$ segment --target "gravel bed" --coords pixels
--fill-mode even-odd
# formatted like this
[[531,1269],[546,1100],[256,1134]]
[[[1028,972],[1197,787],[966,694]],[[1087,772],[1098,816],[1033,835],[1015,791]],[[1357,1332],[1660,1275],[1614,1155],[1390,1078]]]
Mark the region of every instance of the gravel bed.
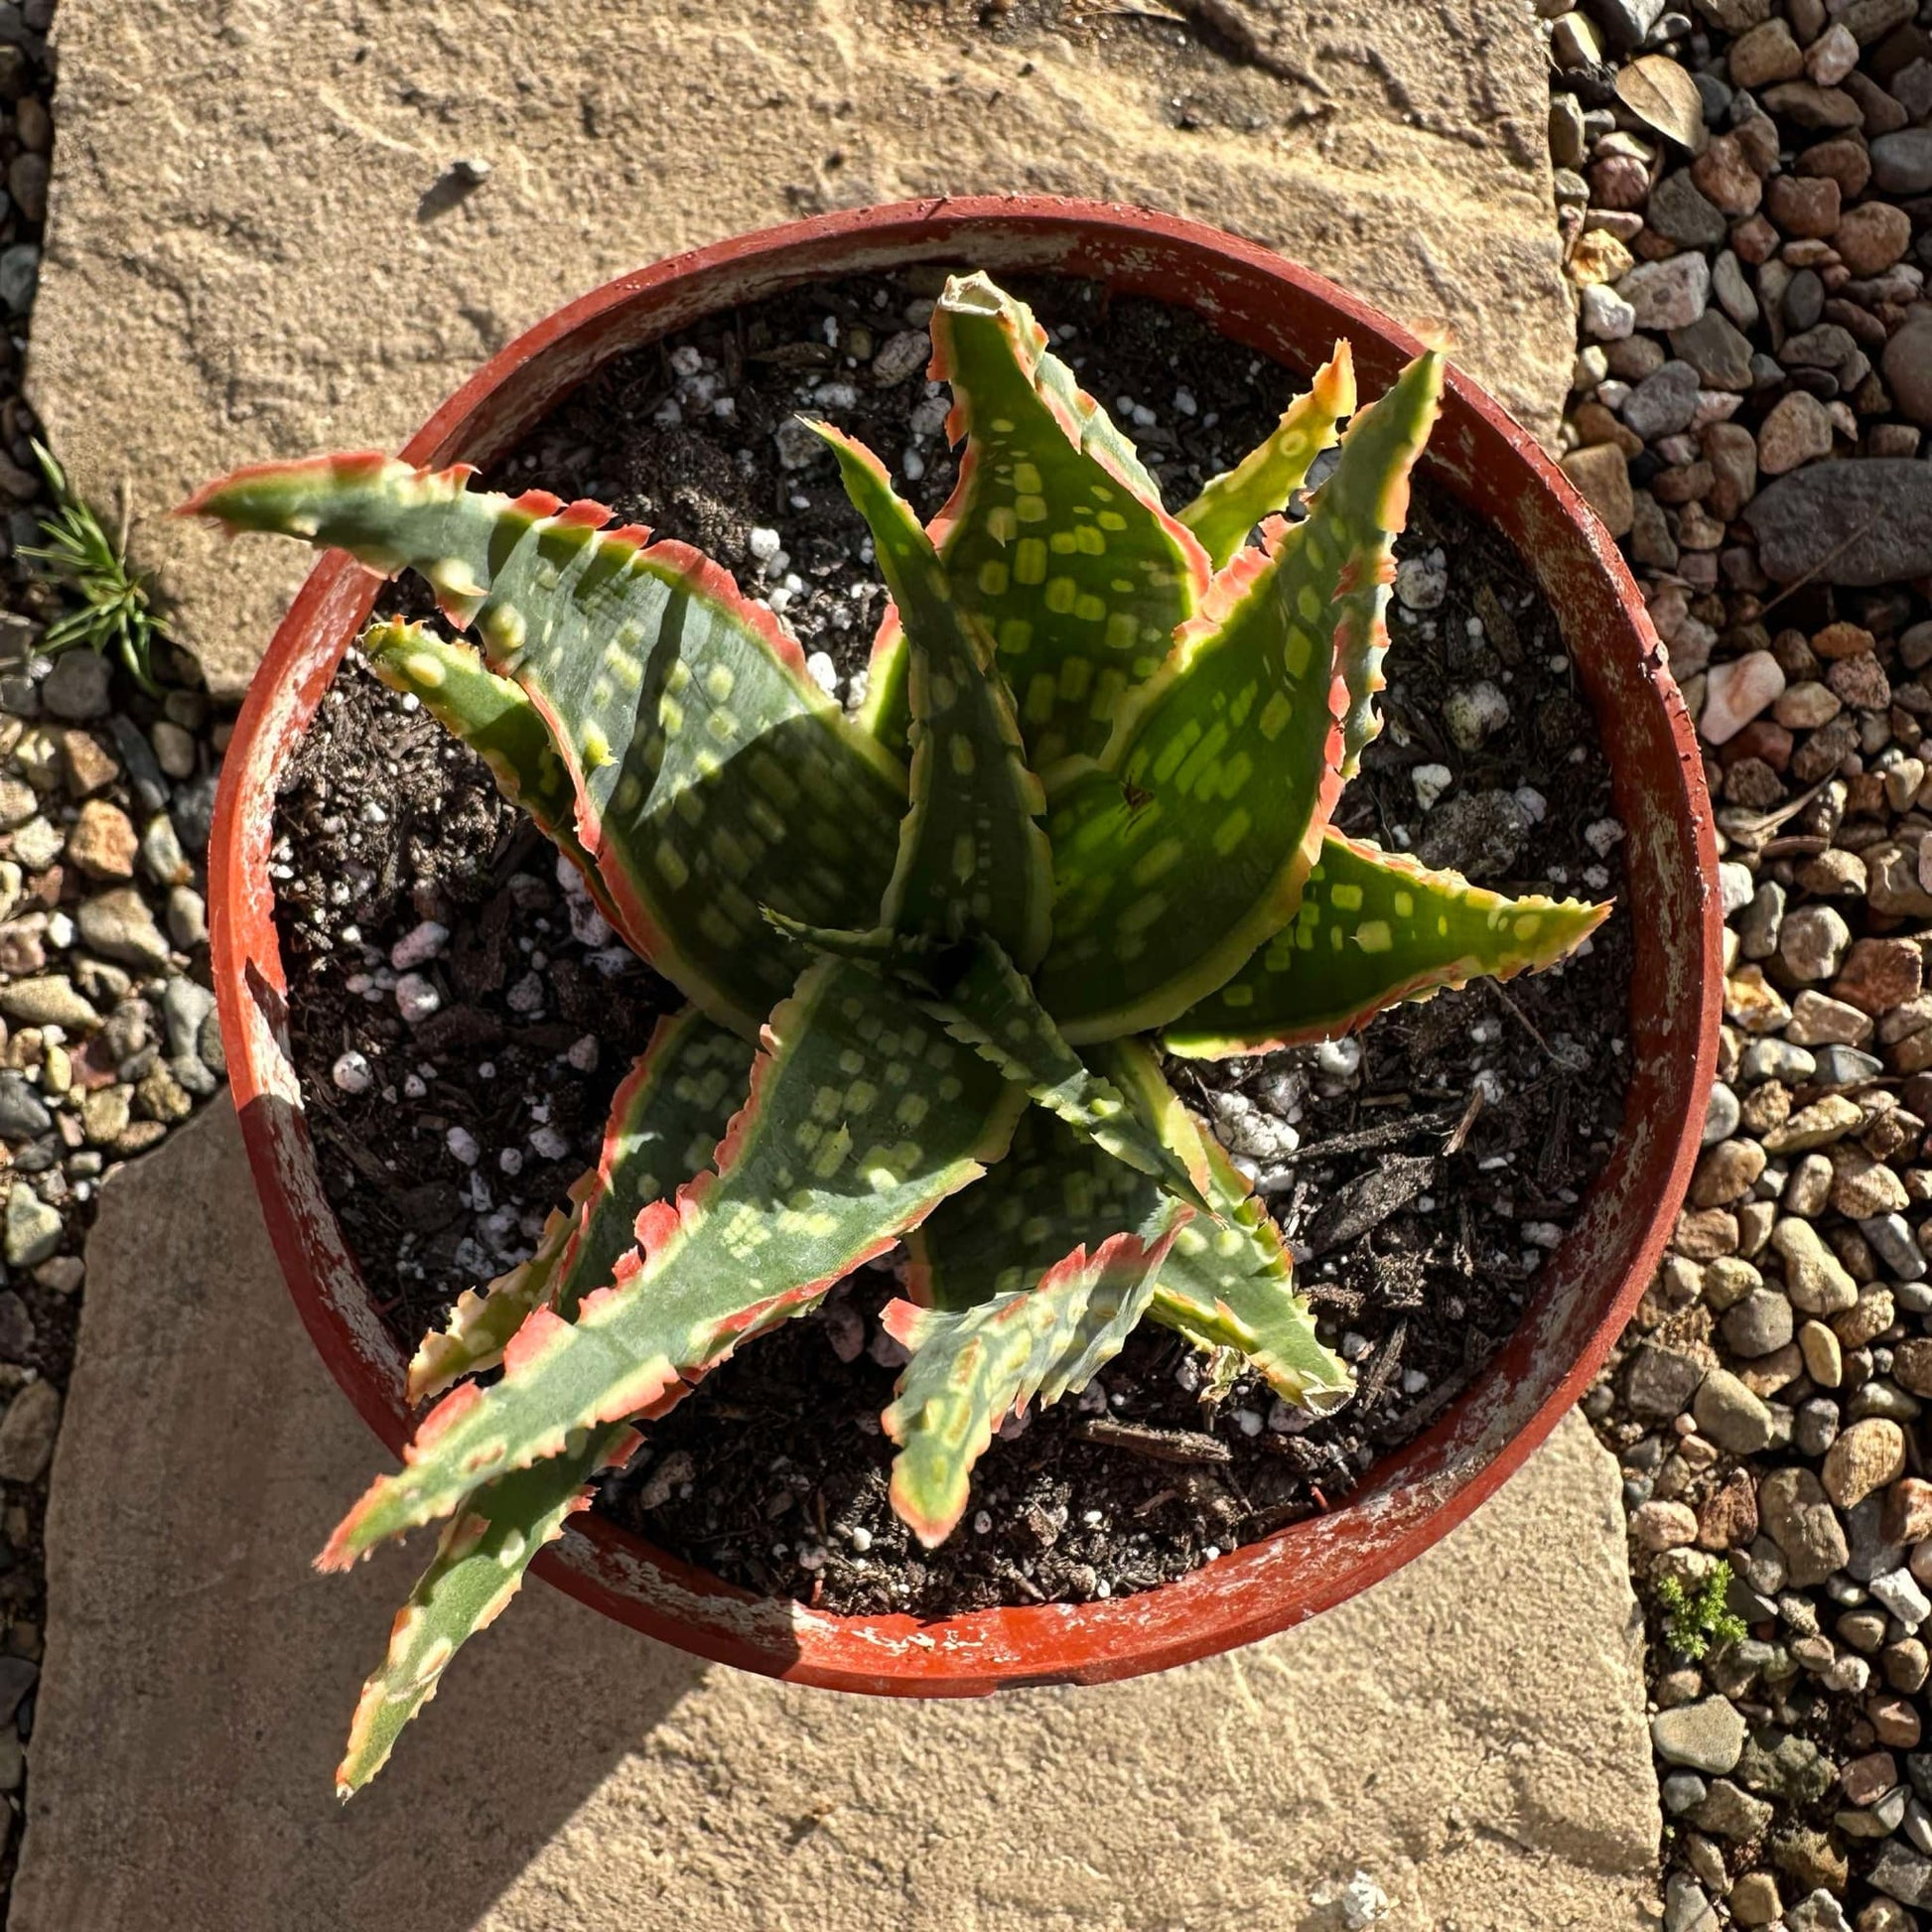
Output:
[[44,1521],[49,1470],[72,1359],[84,1274],[82,1250],[100,1186],[120,1163],[154,1146],[222,1087],[224,1068],[209,989],[203,864],[226,724],[189,653],[163,644],[154,665],[160,696],[143,695],[118,668],[84,650],[49,662],[37,645],[63,605],[17,552],[40,541],[39,520],[50,512],[29,439],[41,433],[19,390],[47,204],[53,71],[46,45],[52,0],[0,0],[0,1915],[4,1915],[18,1848],[45,1619]]
[[1699,1164],[1670,1254],[1586,1410],[1623,1466],[1633,1568],[1649,1618],[1653,1733],[1664,1799],[1668,1932],[1734,1924],[1799,1932],[1904,1932],[1932,1914],[1932,1754],[1924,1737],[1932,1603],[1932,1503],[1923,1426],[1932,1391],[1932,1003],[1924,963],[1932,935],[1932,471],[1923,443],[1932,421],[1932,7],[1910,0],[1634,0],[1543,5],[1554,69],[1551,133],[1561,232],[1579,303],[1580,343],[1563,464],[1625,546],[1699,726],[1721,832],[1728,980],[1721,1062]]

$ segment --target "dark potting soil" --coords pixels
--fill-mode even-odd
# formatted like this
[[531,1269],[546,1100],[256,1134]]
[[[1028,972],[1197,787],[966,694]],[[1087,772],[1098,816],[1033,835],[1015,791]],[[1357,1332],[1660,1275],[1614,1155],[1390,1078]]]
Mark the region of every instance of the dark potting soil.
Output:
[[[1195,1354],[1166,1330],[1144,1327],[1086,1393],[1006,1429],[975,1469],[973,1509],[945,1548],[923,1553],[890,1511],[880,1411],[891,1402],[898,1357],[875,1319],[896,1284],[876,1267],[720,1368],[662,1422],[597,1505],[662,1547],[757,1592],[798,1595],[833,1611],[942,1614],[1002,1603],[1091,1598],[1148,1588],[1346,1495],[1379,1458],[1427,1426],[1502,1344],[1617,1133],[1624,1094],[1629,945],[1620,915],[1566,969],[1396,1009],[1353,1042],[1168,1070],[1257,1179],[1292,1243],[1324,1338],[1356,1363],[1360,1392],[1339,1415],[1307,1428],[1250,1375],[1210,1402]],[[327,1187],[382,1316],[410,1348],[462,1291],[513,1266],[596,1152],[610,1093],[676,993],[616,940],[535,831],[501,800],[481,760],[350,660],[326,698],[283,782],[274,865],[298,1064]],[[956,474],[918,342],[936,276],[839,284],[776,300],[611,363],[485,479],[586,496],[709,551],[784,614],[827,686],[852,703],[885,597],[862,554],[865,531],[825,465],[783,428],[801,406],[825,414],[878,449],[923,516],[939,508]],[[1402,542],[1382,734],[1337,823],[1508,891],[1609,897],[1622,884],[1606,763],[1549,608],[1511,547],[1422,477]],[[1175,504],[1260,440],[1302,381],[1165,307],[1058,281],[1021,285],[1089,388],[1117,410]],[[1443,723],[1446,698],[1486,681],[1510,715],[1476,751],[1457,750]],[[1447,767],[1442,801],[1422,810],[1416,771]],[[390,608],[427,612],[420,590],[403,584]]]

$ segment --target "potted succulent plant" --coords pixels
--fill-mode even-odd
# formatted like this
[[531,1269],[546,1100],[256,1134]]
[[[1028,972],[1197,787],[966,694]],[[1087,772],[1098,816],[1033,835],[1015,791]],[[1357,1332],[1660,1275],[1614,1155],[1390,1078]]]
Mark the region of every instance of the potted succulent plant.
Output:
[[[1331,829],[1341,791],[1377,730],[1393,541],[1444,389],[1443,353],[1415,346],[1398,373],[1392,328],[1262,252],[1194,227],[1113,209],[997,203],[836,216],[692,257],[589,299],[500,357],[406,452],[259,466],[207,486],[189,507],[235,529],[277,531],[428,583],[447,625],[391,614],[359,637],[366,663],[484,759],[503,791],[554,844],[610,928],[684,994],[618,1085],[600,1156],[519,1266],[461,1298],[400,1374],[319,1187],[289,1067],[265,863],[273,776],[369,607],[367,580],[326,561],[280,634],[236,735],[214,846],[215,957],[230,1062],[272,1232],[324,1355],[392,1443],[415,1405],[438,1398],[320,1558],[341,1568],[388,1537],[439,1522],[442,1536],[359,1705],[340,1788],[372,1776],[462,1641],[492,1618],[596,1486],[708,1372],[902,1243],[903,1294],[882,1315],[904,1360],[884,1426],[895,1514],[928,1548],[958,1533],[976,1461],[1005,1420],[1083,1391],[1145,1318],[1310,1414],[1349,1400],[1350,1366],[1320,1338],[1274,1219],[1164,1075],[1162,1054],[1208,1058],[1350,1035],[1390,1004],[1563,959],[1609,906],[1489,891]],[[1611,552],[1519,431],[1450,386],[1451,457],[1562,596],[1572,648],[1605,719],[1645,906],[1632,993],[1636,1085],[1623,1139],[1512,1344],[1514,1389],[1488,1375],[1362,1497],[1127,1601],[984,1609],[942,1620],[831,1616],[739,1593],[603,1523],[563,1544],[566,1587],[702,1652],[842,1687],[961,1694],[1005,1682],[1121,1675],[1239,1642],[1343,1596],[1439,1535],[1527,1452],[1606,1346],[1653,1261],[1684,1180],[1715,1031],[1713,857],[1682,714]],[[954,275],[931,308],[931,380],[948,384],[959,478],[942,511],[923,525],[871,451],[818,422],[890,595],[862,706],[848,717],[817,687],[784,623],[698,551],[549,493],[477,489],[461,455],[490,456],[600,360],[697,314],[811,278],[923,258],[1071,271],[1189,299],[1243,330],[1281,293],[1269,346],[1309,363],[1313,327],[1344,337],[1264,443],[1172,514],[1127,434],[1079,384],[1029,311],[982,272]],[[1337,460],[1297,522],[1281,516],[1344,422]],[[1350,337],[1390,385],[1358,410]]]

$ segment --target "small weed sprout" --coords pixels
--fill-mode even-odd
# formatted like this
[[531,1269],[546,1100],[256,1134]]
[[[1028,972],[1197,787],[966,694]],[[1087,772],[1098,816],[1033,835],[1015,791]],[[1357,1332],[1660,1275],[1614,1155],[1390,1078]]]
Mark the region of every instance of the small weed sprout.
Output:
[[1692,1663],[1701,1662],[1712,1649],[1741,1642],[1747,1633],[1745,1623],[1727,1607],[1726,1596],[1732,1574],[1727,1562],[1720,1562],[1705,1581],[1691,1591],[1676,1577],[1665,1577],[1658,1585],[1658,1597],[1667,1618],[1667,1633],[1672,1649]]
[[43,566],[40,574],[77,600],[79,607],[59,618],[46,631],[41,648],[50,656],[83,645],[103,654],[113,645],[130,674],[145,693],[158,695],[151,663],[155,638],[169,634],[167,621],[150,609],[148,592],[139,573],[130,569],[126,561],[127,525],[125,503],[118,537],[110,539],[94,511],[74,493],[63,469],[46,448],[36,441],[33,448],[55,503],[55,515],[40,522],[46,545],[21,549],[21,554]]

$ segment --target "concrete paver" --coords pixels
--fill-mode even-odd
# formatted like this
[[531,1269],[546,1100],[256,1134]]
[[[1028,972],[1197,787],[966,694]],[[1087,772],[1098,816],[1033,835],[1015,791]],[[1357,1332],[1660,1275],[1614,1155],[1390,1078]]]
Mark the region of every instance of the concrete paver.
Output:
[[[942,193],[1036,191],[1142,203],[1208,219],[1282,248],[1407,321],[1448,323],[1462,360],[1540,434],[1554,435],[1575,346],[1552,218],[1544,54],[1519,0],[1445,0],[1427,8],[1241,0],[1270,69],[1234,65],[1181,31],[1083,9],[1099,25],[1061,35],[1030,24],[1039,0],[1022,0],[1000,34],[972,26],[977,6],[893,0],[628,0],[621,7],[544,8],[519,0],[349,8],[329,0],[77,0],[58,11],[61,134],[29,376],[30,392],[77,485],[104,503],[131,485],[138,555],[154,562],[217,687],[244,683],[305,565],[294,549],[236,546],[161,515],[199,483],[236,464],[333,447],[396,446],[486,354],[572,296],[664,254],[810,211]],[[448,171],[460,157],[488,161],[488,179],[466,193]]]
[[49,1531],[50,1624],[11,1932],[718,1932],[831,1926],[913,1932],[1213,1932],[1258,1924],[1327,1932],[1342,1919],[1314,1896],[1365,1867],[1395,1900],[1387,1932],[1635,1932],[1652,1891],[1657,1810],[1614,1466],[1575,1417],[1473,1520],[1387,1584],[1296,1632],[1165,1676],[1091,1690],[1028,1691],[981,1703],[907,1705],[801,1690],[695,1662],[535,1586],[466,1653],[370,1791],[339,1810],[330,1786],[350,1705],[421,1551],[387,1552],[346,1579],[315,1577],[306,1562],[382,1453],[327,1377],[298,1325],[265,1239],[232,1115],[214,1108],[108,1184],[92,1240],[78,1364],[57,1459]]

